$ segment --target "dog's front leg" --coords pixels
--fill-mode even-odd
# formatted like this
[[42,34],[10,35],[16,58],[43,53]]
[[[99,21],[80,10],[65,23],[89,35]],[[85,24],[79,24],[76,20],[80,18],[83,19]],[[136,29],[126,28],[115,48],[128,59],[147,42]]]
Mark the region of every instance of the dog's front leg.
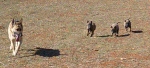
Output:
[[88,28],[87,33],[87,37],[90,33],[90,30]]
[[14,49],[14,44],[12,39],[11,41],[10,50]]
[[14,55],[15,56],[17,54],[21,44],[21,42],[19,41],[17,42],[16,43]]
[[13,39],[11,42],[11,46],[10,47],[12,50],[13,52],[13,56],[15,52],[15,41]]

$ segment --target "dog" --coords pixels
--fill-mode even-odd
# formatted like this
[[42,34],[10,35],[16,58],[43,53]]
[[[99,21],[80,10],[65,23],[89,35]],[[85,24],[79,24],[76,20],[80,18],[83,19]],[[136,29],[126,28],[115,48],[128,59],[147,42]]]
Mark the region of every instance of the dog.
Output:
[[94,32],[96,28],[95,22],[94,24],[92,21],[87,21],[87,35],[88,37],[90,33],[91,34],[90,38],[91,37],[94,35]]
[[124,26],[127,32],[128,32],[128,28],[130,28],[130,33],[131,31],[131,21],[128,19],[124,21]]
[[112,35],[112,37],[114,33],[116,37],[117,35],[118,37],[119,31],[119,27],[118,23],[121,23],[119,22],[117,23],[115,23],[111,25],[111,29]]
[[22,23],[23,19],[21,18],[22,19],[17,20],[19,19],[14,19],[9,23],[8,30],[8,36],[11,43],[10,47],[10,51],[11,49],[13,51],[13,55],[16,56],[16,54],[17,54],[21,44],[22,44],[22,39],[23,33],[22,35],[23,30],[23,26]]

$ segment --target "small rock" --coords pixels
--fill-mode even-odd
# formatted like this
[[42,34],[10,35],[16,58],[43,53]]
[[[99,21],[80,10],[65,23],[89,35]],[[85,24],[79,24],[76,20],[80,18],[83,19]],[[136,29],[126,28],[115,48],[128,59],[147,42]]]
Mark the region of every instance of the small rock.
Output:
[[99,51],[97,48],[95,51]]
[[120,58],[120,60],[126,60],[126,58]]

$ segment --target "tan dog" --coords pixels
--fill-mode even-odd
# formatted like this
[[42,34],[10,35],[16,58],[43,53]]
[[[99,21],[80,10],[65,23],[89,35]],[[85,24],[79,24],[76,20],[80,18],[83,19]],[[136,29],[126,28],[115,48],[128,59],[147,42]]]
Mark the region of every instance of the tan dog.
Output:
[[14,19],[11,21],[8,27],[8,32],[9,38],[11,43],[10,50],[13,50],[13,55],[15,56],[17,53],[19,49],[21,44],[22,44],[22,36],[23,28],[22,23],[23,19],[21,18],[20,20]]

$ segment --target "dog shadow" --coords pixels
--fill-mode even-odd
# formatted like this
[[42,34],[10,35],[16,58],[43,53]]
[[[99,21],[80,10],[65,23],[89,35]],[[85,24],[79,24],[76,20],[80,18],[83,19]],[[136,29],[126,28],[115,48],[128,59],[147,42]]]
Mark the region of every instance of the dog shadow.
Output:
[[24,53],[27,55],[23,56],[19,56],[19,58],[28,57],[37,55],[45,57],[50,57],[62,55],[68,55],[66,54],[60,54],[60,51],[57,49],[50,49],[42,48],[36,47],[38,48],[30,49],[21,49],[22,51],[24,50],[29,53]]
[[139,30],[135,31],[131,31],[134,33],[143,33],[143,31]]
[[110,37],[112,35],[103,35],[101,36],[95,36],[98,37]]
[[122,35],[117,36],[119,37],[125,37],[131,35],[129,34],[124,34]]
[[57,50],[53,49],[49,49],[41,48],[35,48],[37,49],[34,55],[40,55],[38,56],[48,57],[59,56],[60,55],[60,51],[56,49]]

